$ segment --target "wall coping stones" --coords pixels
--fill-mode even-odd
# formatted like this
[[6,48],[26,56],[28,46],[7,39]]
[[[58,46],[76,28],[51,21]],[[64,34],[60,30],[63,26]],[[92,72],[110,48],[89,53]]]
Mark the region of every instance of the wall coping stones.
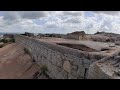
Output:
[[34,42],[38,42],[38,44],[39,44],[45,48],[48,49],[52,49],[50,50],[56,51],[65,55],[71,55],[75,57],[81,58],[84,57],[90,60],[92,59],[96,59],[97,56],[101,57],[100,58],[100,59],[104,57],[105,56],[100,55],[102,56],[99,55],[94,55],[88,52],[74,49],[67,47],[54,44],[49,43],[47,42],[41,41],[37,39],[25,36],[19,35],[15,35],[15,37],[21,37],[21,38],[34,40]]

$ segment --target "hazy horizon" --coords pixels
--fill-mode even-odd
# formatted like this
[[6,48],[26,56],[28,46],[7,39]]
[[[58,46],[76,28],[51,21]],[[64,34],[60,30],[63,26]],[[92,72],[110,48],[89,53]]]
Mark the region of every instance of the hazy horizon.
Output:
[[[24,34],[26,32],[0,32],[0,35],[3,34],[1,35],[6,34]],[[54,33],[40,33],[43,34],[59,34],[61,33],[56,33],[52,32]],[[112,33],[114,32],[104,32],[107,33]],[[39,33],[32,33],[35,34],[41,34]],[[94,34],[98,32],[100,31],[98,31],[94,33],[92,34]],[[113,33],[115,34],[119,34],[120,33]],[[101,31],[99,32],[103,32],[105,31]],[[33,32],[29,32],[27,33],[31,33]],[[67,34],[69,33],[64,33]],[[90,33],[85,33],[88,34]],[[75,30],[74,32],[76,32]],[[71,31],[70,33],[72,33]]]

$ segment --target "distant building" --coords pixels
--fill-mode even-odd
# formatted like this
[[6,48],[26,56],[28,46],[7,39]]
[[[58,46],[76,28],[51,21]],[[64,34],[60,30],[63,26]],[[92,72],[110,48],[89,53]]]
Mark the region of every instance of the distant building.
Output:
[[79,40],[87,38],[86,37],[86,35],[84,31],[75,31],[77,32],[69,33],[67,35],[67,39],[74,39]]

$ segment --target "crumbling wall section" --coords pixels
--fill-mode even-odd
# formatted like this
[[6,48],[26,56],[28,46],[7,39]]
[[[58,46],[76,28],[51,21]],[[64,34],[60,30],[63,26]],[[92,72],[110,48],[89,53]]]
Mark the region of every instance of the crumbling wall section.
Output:
[[102,59],[91,64],[89,68],[87,79],[120,79],[120,51],[118,51],[118,52],[114,54],[111,56],[106,57]]

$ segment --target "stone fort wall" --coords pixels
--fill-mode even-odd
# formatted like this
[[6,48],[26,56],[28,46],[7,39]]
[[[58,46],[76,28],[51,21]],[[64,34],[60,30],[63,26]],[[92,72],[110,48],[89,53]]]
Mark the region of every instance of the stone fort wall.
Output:
[[34,38],[24,36],[20,35],[15,35],[15,39],[16,43],[20,44],[25,47],[29,50],[33,58],[40,66],[45,65],[48,69],[47,74],[53,79],[83,79],[87,77],[87,73],[89,70],[89,66],[94,62],[98,60],[99,60],[105,56],[93,55],[87,52],[83,51],[77,50],[70,48],[58,45],[52,44],[38,40]]

